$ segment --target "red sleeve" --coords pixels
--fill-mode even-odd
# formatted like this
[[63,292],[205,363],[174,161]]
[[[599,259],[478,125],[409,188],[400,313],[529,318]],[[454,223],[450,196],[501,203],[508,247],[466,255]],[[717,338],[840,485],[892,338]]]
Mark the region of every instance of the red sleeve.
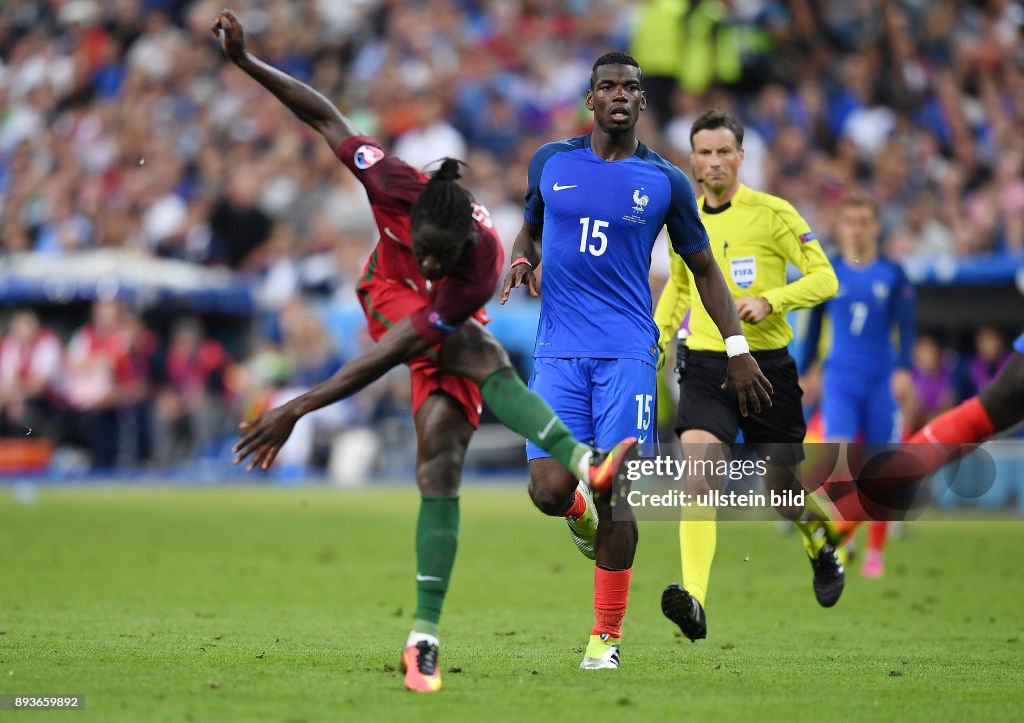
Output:
[[422,337],[433,344],[441,341],[455,332],[461,324],[480,310],[493,295],[499,279],[503,256],[503,251],[496,237],[477,226],[477,239],[470,241],[452,272],[439,283],[432,303],[413,313],[412,320],[413,326]]
[[335,150],[336,155],[352,172],[365,188],[371,205],[380,207],[395,208],[407,211],[423,189],[426,179],[424,175],[397,157],[386,152],[378,141],[369,136],[352,136],[343,141]]

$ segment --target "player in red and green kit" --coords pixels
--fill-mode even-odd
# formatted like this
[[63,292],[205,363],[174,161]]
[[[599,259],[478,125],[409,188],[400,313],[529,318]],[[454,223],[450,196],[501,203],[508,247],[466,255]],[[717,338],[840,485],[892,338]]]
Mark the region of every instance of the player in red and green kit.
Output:
[[626,438],[605,455],[598,455],[576,439],[541,398],[530,392],[514,370],[504,349],[480,322],[487,321],[482,306],[494,293],[502,264],[502,249],[487,212],[457,183],[459,162],[447,158],[430,179],[384,150],[377,141],[360,133],[326,98],[308,86],[258,60],[246,50],[243,27],[233,13],[223,10],[212,25],[214,36],[222,35],[227,57],[319,133],[365,187],[381,237],[357,289],[376,346],[339,369],[332,377],[287,403],[241,425],[244,436],[235,448],[237,463],[249,459],[249,469],[269,467],[301,416],[354,394],[398,364],[406,363],[411,371],[414,417],[418,440],[416,478],[422,497],[416,536],[417,566],[417,617],[402,654],[406,688],[428,693],[441,689],[438,655],[439,617],[454,563],[459,525],[458,493],[464,456],[485,401],[502,423],[546,450],[569,469],[597,488],[607,488],[636,444]]
[[[1024,333],[1014,341],[1014,352],[993,381],[976,395],[933,419],[909,438],[901,448],[904,453],[892,456],[883,463],[875,466],[866,483],[873,487],[867,495],[862,492],[841,493],[842,483],[835,485],[830,492],[835,508],[844,520],[884,519],[891,510],[886,508],[885,499],[897,500],[903,492],[910,491],[946,464],[956,461],[972,451],[974,446],[1024,421]],[[866,480],[853,480],[863,486]]]

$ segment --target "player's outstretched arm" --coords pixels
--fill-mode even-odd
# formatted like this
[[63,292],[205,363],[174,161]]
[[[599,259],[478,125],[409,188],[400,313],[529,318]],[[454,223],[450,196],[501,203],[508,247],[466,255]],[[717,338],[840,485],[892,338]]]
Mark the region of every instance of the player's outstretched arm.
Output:
[[541,251],[542,225],[533,224],[525,222],[517,236],[512,249],[511,258],[511,267],[504,280],[500,296],[500,303],[504,304],[508,299],[512,289],[526,283],[531,296],[539,297],[539,286],[534,271],[541,261]]
[[239,426],[244,438],[234,447],[236,465],[251,456],[248,471],[258,467],[269,468],[300,418],[311,412],[350,396],[364,388],[395,366],[426,352],[432,346],[413,326],[411,317],[407,317],[388,330],[374,347],[341,367],[336,373],[304,394],[263,414],[251,422],[244,422]]
[[263,62],[247,51],[244,30],[236,15],[231,10],[222,10],[217,16],[211,28],[214,37],[221,37],[224,50],[231,61],[274,95],[300,119],[321,134],[334,151],[347,137],[360,134],[359,130],[323,95],[311,87]]
[[[734,336],[742,336],[742,329],[733,298],[709,247],[683,257],[694,276],[695,285],[703,305],[725,339]],[[763,404],[767,407],[771,406],[772,385],[761,371],[757,363],[748,352],[729,357],[726,381],[721,385],[724,390],[735,383],[741,414],[747,417],[749,408],[760,414]]]

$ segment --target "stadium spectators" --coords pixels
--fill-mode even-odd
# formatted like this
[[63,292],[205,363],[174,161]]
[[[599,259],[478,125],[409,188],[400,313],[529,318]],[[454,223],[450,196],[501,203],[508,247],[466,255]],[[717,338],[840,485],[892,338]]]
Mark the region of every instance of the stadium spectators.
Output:
[[118,410],[119,446],[119,464],[137,466],[150,462],[153,458],[152,411],[155,381],[157,374],[157,359],[159,340],[155,333],[148,329],[139,315],[125,312],[120,332],[123,337],[123,351],[118,358],[115,369],[115,399]]
[[233,429],[234,421],[226,379],[233,360],[219,342],[205,335],[200,322],[194,318],[184,318],[174,326],[163,360],[162,378],[164,383],[156,397],[154,429],[155,456],[163,465],[195,458],[204,444],[215,443]]
[[975,334],[973,359],[968,358],[962,366],[964,372],[958,396],[961,400],[975,396],[984,388],[992,383],[1011,356],[1011,350],[1008,346],[1006,339],[1000,331],[990,326],[982,326]]
[[105,299],[96,302],[93,308],[91,322],[74,333],[68,346],[65,391],[69,412],[64,432],[70,440],[80,443],[88,449],[92,466],[102,468],[112,468],[117,460],[120,444],[118,381],[119,372],[123,375],[127,370],[128,339],[123,309],[117,300]]
[[36,312],[27,309],[17,311],[12,315],[7,332],[0,343],[0,436],[20,436],[36,432],[45,436],[53,431],[51,421],[57,408],[63,351],[61,342],[53,331],[42,326]]
[[926,335],[919,337],[913,348],[911,374],[914,382],[915,396],[905,420],[906,428],[915,432],[939,414],[954,406],[956,400],[954,364],[950,355],[946,354],[935,337]]
[[[363,0],[340,14],[327,3],[299,4],[272,0],[240,6],[271,58],[359,112],[359,123],[423,165],[443,156],[485,154],[501,162],[506,186],[523,175],[523,147],[580,130],[583,62],[608,47],[630,45],[627,28],[637,28],[631,43],[649,66],[656,126],[667,130],[676,118],[715,103],[735,112],[752,130],[748,181],[770,192],[786,192],[827,240],[839,189],[854,184],[872,192],[882,206],[884,227],[895,254],[1024,252],[1024,141],[1019,131],[1024,104],[1018,42],[1024,14],[1018,2],[862,2],[842,4],[775,0],[676,2],[587,0],[490,4],[450,0],[404,3]],[[252,270],[276,220],[296,222],[295,255],[304,256],[311,242],[305,224],[324,210],[335,228],[345,225],[333,201],[351,191],[326,155],[314,151],[313,140],[260,92],[228,72],[203,31],[217,4],[206,0],[176,3],[19,0],[0,8],[0,94],[8,111],[0,126],[0,184],[6,245],[60,254],[94,244],[136,247],[144,251]],[[685,164],[685,149],[668,132],[660,144]],[[304,220],[293,217],[292,201],[302,206]],[[277,33],[261,33],[271,19]]]

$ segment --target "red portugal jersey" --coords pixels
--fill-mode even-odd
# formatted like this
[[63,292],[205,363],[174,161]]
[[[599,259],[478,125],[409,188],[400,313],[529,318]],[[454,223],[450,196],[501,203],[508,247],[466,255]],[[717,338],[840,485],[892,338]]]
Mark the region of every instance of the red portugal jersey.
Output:
[[471,236],[452,271],[440,281],[430,284],[422,277],[412,252],[410,229],[410,208],[427,183],[428,177],[395,156],[386,153],[375,139],[365,136],[354,136],[343,141],[336,150],[336,155],[355,175],[364,186],[380,233],[380,240],[366,265],[358,288],[369,289],[378,284],[401,284],[421,294],[431,302],[413,314],[413,325],[423,338],[435,343],[455,332],[460,324],[477,312],[493,296],[503,264],[503,252],[488,210],[473,200],[473,223]]

